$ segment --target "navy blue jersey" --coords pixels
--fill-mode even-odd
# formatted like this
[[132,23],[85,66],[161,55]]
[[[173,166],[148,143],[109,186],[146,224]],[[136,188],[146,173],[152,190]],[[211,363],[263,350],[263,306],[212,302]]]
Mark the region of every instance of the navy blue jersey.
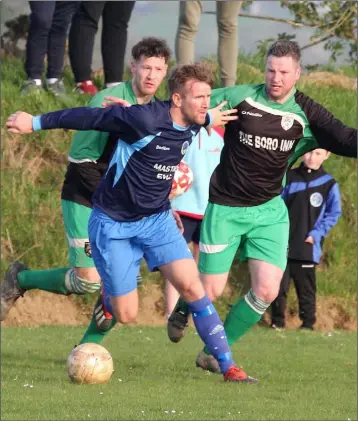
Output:
[[[309,169],[302,163],[299,167],[288,171],[287,176],[287,183],[282,193],[289,212],[290,224],[289,251],[288,258],[294,260],[307,261],[319,263],[322,252],[323,241],[329,231],[337,222],[341,214],[341,206],[339,188],[337,183],[332,176],[326,173],[322,166],[317,170]],[[312,236],[314,240],[314,245],[304,242],[308,236]]]
[[[54,112],[35,117],[33,123],[34,129],[45,129],[62,128],[82,130],[95,130],[108,132],[118,137],[118,144],[110,161],[108,169],[93,197],[93,206],[98,208],[117,221],[133,221],[170,209],[169,195],[173,177],[178,165],[201,126],[195,125],[184,127],[176,125],[172,120],[170,114],[170,101],[158,101],[147,105],[134,105],[128,108],[113,106],[106,109],[82,107]],[[210,123],[210,117],[208,113],[206,124]]]

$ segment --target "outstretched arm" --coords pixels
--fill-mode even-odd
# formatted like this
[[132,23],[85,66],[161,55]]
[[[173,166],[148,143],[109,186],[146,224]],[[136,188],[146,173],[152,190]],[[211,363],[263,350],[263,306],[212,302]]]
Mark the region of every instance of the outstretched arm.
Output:
[[[20,111],[11,115],[7,121],[6,125],[10,132],[21,134],[31,133],[38,130],[44,130],[62,128],[62,129],[89,130],[93,130],[117,133],[137,122],[138,107],[131,107],[127,108],[123,107],[93,108],[85,107],[76,108],[61,110],[34,117],[30,114]],[[145,124],[145,117],[141,121],[141,125]]]
[[357,130],[346,126],[339,120],[326,110],[323,110],[327,112],[322,112],[320,120],[311,124],[310,127],[320,147],[339,155],[349,157],[357,158]]
[[316,147],[323,148],[338,155],[349,157],[357,158],[357,130],[353,128],[346,126],[324,107],[307,96],[301,93],[297,94],[297,101],[305,113],[309,124],[309,126],[305,131],[305,137],[311,137],[316,141],[317,145]]

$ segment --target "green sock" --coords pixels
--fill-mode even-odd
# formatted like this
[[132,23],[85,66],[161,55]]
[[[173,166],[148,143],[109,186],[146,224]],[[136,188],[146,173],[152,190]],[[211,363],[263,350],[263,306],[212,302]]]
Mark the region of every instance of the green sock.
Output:
[[177,306],[178,304],[179,308],[179,312],[180,311],[186,314],[189,314],[188,305],[182,298],[179,298]]
[[262,317],[263,313],[259,313],[255,310],[246,302],[245,297],[243,297],[232,307],[227,315],[224,323],[224,327],[229,345],[231,346],[240,338],[252,327],[259,322]]
[[95,317],[94,313],[93,313],[90,324],[89,325],[81,341],[80,340],[80,344],[87,343],[94,343],[98,344],[101,343],[105,336],[110,332],[117,322],[117,320],[113,317],[111,325],[109,329],[105,331],[102,331],[97,328],[96,323]]
[[[256,297],[251,289],[250,290],[247,295],[239,300],[230,310],[225,319],[224,326],[228,342],[230,347],[252,327],[259,322],[263,314],[270,304],[263,301]],[[211,355],[207,348],[204,348],[204,352],[209,355]],[[250,306],[247,301],[247,299],[250,303]]]
[[65,285],[65,276],[69,268],[58,268],[60,269],[38,270],[27,270],[20,272],[17,276],[18,282],[20,287],[26,290],[38,289],[59,294],[64,295],[70,294]]

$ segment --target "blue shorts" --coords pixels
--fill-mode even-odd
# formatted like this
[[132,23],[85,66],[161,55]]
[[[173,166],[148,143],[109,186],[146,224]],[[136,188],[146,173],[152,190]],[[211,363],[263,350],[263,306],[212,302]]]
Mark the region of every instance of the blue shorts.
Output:
[[134,222],[117,222],[97,209],[93,209],[89,222],[88,228],[93,260],[102,280],[105,295],[114,296],[126,295],[136,289],[137,285],[136,277],[139,270],[141,259],[145,259],[149,269],[153,271],[161,266],[179,260],[193,258],[184,238],[180,232],[170,211],[155,214]]

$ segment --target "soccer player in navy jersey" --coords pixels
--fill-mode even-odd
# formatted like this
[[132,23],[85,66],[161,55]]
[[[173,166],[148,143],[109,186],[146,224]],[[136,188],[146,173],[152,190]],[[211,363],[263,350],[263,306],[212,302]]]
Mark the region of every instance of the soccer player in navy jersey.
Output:
[[172,215],[169,199],[173,175],[179,163],[201,126],[220,125],[237,118],[233,110],[221,111],[222,104],[208,112],[213,79],[211,73],[204,64],[176,66],[168,81],[170,101],[158,101],[147,105],[126,107],[113,107],[97,109],[82,107],[54,112],[35,117],[23,112],[14,113],[6,122],[10,132],[23,134],[42,129],[62,128],[67,129],[106,131],[117,135],[119,140],[105,176],[93,197],[93,209],[89,223],[89,235],[93,258],[103,283],[106,306],[121,323],[129,323],[135,320],[138,309],[138,299],[136,277],[143,256],[151,270],[159,269],[187,302],[198,333],[218,362],[225,380],[237,382],[258,382],[234,364],[221,320],[202,286],[194,259]]
[[[69,251],[69,264],[64,267],[48,268],[44,270],[29,269],[22,262],[16,261],[9,266],[0,289],[0,321],[5,320],[13,305],[29,290],[38,289],[64,295],[75,294],[94,294],[101,289],[101,280],[90,253],[88,234],[88,223],[92,208],[92,197],[101,180],[107,171],[110,160],[117,143],[117,138],[109,133],[96,131],[78,131],[73,134],[71,146],[68,155],[68,164],[61,192],[61,203],[63,220]],[[171,51],[164,40],[153,37],[146,37],[133,46],[132,51],[131,71],[132,75],[130,79],[111,88],[104,89],[92,98],[87,106],[95,108],[100,107],[107,96],[128,101],[130,104],[146,104],[156,100],[155,93],[166,77]],[[95,304],[92,319],[82,341],[98,343],[102,340],[108,328],[115,325],[116,320],[106,311],[101,295]]]

